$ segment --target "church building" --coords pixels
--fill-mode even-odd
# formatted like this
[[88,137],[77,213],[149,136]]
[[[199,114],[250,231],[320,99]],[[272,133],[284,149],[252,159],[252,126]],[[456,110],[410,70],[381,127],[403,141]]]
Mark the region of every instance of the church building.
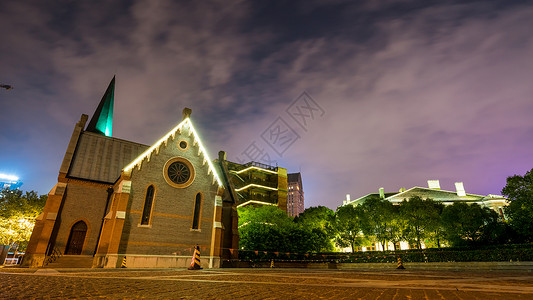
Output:
[[202,268],[215,268],[221,265],[222,260],[236,254],[238,247],[237,214],[234,193],[223,179],[227,177],[225,153],[221,151],[218,160],[212,161],[203,145],[191,119],[191,110],[185,107],[182,120],[154,144],[149,146],[113,137],[112,131],[115,79],[114,77],[87,126],[88,116],[83,114],[75,126],[60,168],[57,182],[50,192],[43,212],[37,219],[22,266],[41,267],[55,264],[64,267],[86,266],[91,267],[118,268],[125,265],[129,268],[189,267],[195,245],[200,247]]

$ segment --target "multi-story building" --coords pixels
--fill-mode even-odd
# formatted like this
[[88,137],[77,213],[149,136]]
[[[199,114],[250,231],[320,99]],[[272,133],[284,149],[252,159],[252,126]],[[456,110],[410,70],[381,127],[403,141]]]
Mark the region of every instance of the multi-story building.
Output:
[[304,194],[301,176],[301,173],[292,173],[288,175],[288,179],[287,208],[287,214],[293,217],[297,216],[304,211]]
[[276,206],[285,211],[287,210],[287,169],[280,167],[276,167],[256,162],[251,162],[242,164],[226,161],[226,165],[228,172],[228,180],[230,185],[235,192],[237,198],[236,201],[238,207],[249,205],[269,205]]

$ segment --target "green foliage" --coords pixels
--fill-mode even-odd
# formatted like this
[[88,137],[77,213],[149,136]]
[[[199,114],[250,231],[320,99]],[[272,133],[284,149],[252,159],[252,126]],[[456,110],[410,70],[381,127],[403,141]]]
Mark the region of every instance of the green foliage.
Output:
[[322,230],[326,233],[333,238],[334,234],[334,226],[335,212],[327,207],[321,206],[316,207],[311,207],[304,210],[304,212],[294,219],[297,224],[301,226],[309,228],[313,228]]
[[508,177],[506,186],[502,190],[502,194],[508,197],[510,201],[509,206],[505,208],[505,212],[509,219],[510,226],[520,235],[522,241],[533,242],[533,168],[523,176],[516,175]]
[[483,239],[484,232],[495,225],[498,221],[498,215],[493,211],[485,207],[482,207],[477,204],[468,204],[460,202],[457,202],[452,205],[447,206],[443,209],[442,216],[442,225],[444,229],[446,238],[453,246],[479,245]]
[[36,192],[32,191],[24,193],[20,190],[14,190],[4,189],[0,191],[0,244],[6,244],[11,246],[17,242],[20,248],[24,249],[30,237],[36,218],[42,211],[46,202],[46,195],[39,196]]
[[351,247],[352,252],[355,252],[356,247],[362,244],[363,240],[362,232],[363,222],[363,213],[361,208],[350,205],[345,205],[338,208],[335,214],[335,228],[337,233],[336,240],[336,244],[340,247]]
[[398,210],[391,202],[383,200],[378,197],[367,199],[361,206],[363,216],[362,223],[362,229],[364,234],[368,236],[373,236],[382,246],[386,250],[386,246],[389,241],[396,241],[402,234],[402,225],[398,218]]
[[423,200],[422,198],[416,196],[401,202],[400,209],[400,217],[404,222],[403,237],[408,241],[415,241],[417,244],[419,249],[421,249],[421,241],[425,240],[431,236],[439,227],[440,223],[440,212],[441,210],[435,201],[428,199]]
[[318,251],[329,251],[333,250],[333,245],[332,241],[335,237],[336,233],[335,224],[335,212],[327,207],[321,206],[316,207],[311,207],[306,209],[297,217],[294,220],[299,227],[310,231],[317,240],[312,248]]
[[480,247],[488,245],[497,245],[528,241],[533,243],[533,169],[522,176],[515,175],[507,178],[507,184],[501,192],[510,199],[510,205],[504,210],[510,222],[502,222],[497,213],[488,208],[462,202],[447,206],[429,199],[414,197],[395,205],[376,196],[370,197],[362,204],[356,207],[349,205],[339,207],[336,212],[321,206],[306,209],[300,216],[294,219],[287,217],[286,213],[273,206],[239,208],[239,229],[242,248],[254,251],[265,251],[302,253],[332,251],[333,241],[340,247],[351,247],[353,252],[357,246],[379,242],[386,251],[389,242],[396,246],[399,241],[416,242],[420,248],[423,241],[426,247],[440,247],[442,243],[456,247]]
[[239,228],[245,224],[249,223],[270,224],[276,225],[277,227],[284,228],[293,224],[292,218],[288,217],[286,213],[275,206],[261,206],[257,207],[253,206],[247,206],[238,208],[239,222],[238,221]]
[[313,208],[308,214],[304,211],[303,216],[296,221],[287,216],[285,212],[274,206],[262,206],[258,207],[250,206],[239,208],[239,224],[240,246],[241,250],[298,253],[302,253],[324,251],[332,251],[332,245],[329,231],[331,226],[328,221],[316,216],[326,216],[330,213],[325,208]]

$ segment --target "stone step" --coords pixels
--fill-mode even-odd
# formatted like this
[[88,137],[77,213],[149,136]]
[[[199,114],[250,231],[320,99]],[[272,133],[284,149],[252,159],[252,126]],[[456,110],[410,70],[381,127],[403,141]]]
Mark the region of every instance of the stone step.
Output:
[[93,261],[93,256],[89,255],[62,255],[53,262],[48,264],[43,267],[46,268],[50,268],[54,269],[61,268],[91,268]]

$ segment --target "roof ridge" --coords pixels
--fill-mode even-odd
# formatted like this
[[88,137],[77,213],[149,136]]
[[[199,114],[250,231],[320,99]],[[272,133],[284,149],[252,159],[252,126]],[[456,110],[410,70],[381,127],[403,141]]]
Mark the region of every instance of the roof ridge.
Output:
[[214,166],[208,155],[206,150],[203,145],[189,117],[187,117],[154,144],[135,159],[125,167],[123,168],[123,172],[129,173],[137,166],[138,169],[141,169],[142,163],[146,158],[149,161],[154,151],[158,154],[160,148],[163,143],[168,144],[168,139],[172,137],[173,140],[177,132],[181,132],[184,126],[188,124],[189,130],[189,135],[193,134],[194,144],[198,143],[199,149],[197,156],[204,155],[204,163],[207,162],[208,166],[208,174],[212,172],[213,180],[217,182],[219,186],[222,186],[222,183]]

